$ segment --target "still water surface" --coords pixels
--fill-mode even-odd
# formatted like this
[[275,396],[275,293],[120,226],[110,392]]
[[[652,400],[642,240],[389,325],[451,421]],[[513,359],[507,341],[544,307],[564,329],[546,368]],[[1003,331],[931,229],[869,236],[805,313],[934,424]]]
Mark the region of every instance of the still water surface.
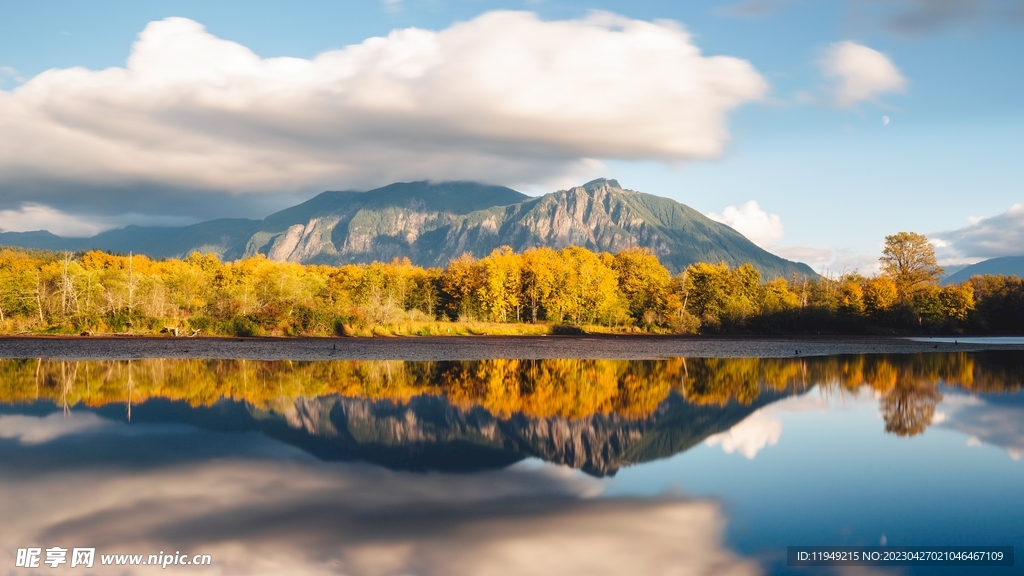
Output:
[[[187,574],[519,575],[542,574],[1020,574],[1020,558],[1014,568],[787,568],[787,545],[1011,545],[1024,552],[1024,352],[1002,351],[761,359],[580,360],[378,361],[125,360],[111,361],[0,359],[0,574],[34,573],[14,566],[18,547],[97,547],[97,553],[142,554],[177,551],[212,555],[212,567],[167,567]],[[154,574],[160,567],[96,567],[92,574]],[[36,573],[85,573],[65,566]]]

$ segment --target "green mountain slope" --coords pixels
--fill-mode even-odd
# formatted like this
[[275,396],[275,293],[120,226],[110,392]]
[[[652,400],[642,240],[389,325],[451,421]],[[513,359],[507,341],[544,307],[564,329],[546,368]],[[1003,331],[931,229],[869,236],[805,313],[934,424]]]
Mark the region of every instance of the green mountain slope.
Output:
[[635,246],[650,248],[674,274],[698,261],[724,261],[734,266],[750,262],[767,277],[815,274],[807,265],[785,260],[763,250],[732,229],[674,200],[622,189],[616,181],[601,179],[576,187],[532,198],[505,187],[465,182],[430,183],[426,182],[398,183],[367,192],[327,192],[261,220],[217,220],[180,228],[156,228],[130,227],[109,231],[87,239],[63,239],[44,232],[0,234],[0,244],[59,250],[101,249],[124,253],[130,251],[158,257],[182,257],[193,251],[212,252],[227,260],[261,253],[274,260],[332,264],[384,261],[405,256],[420,266],[441,266],[465,251],[480,257],[505,244],[518,251],[543,246],[558,248],[576,244],[593,250],[616,252]]

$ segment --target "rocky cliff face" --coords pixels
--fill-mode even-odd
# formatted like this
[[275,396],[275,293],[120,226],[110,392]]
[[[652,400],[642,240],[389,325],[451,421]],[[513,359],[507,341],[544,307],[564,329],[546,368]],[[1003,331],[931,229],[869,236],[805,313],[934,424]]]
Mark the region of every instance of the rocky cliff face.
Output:
[[[757,247],[732,229],[672,200],[622,189],[615,180],[598,179],[588,184],[534,198],[523,197],[515,202],[471,209],[449,202],[442,206],[432,200],[432,184],[414,183],[415,191],[387,203],[374,201],[375,190],[350,199],[343,213],[318,213],[302,221],[259,231],[248,243],[245,254],[263,253],[276,260],[332,263],[386,261],[396,257],[409,257],[415,265],[444,266],[451,259],[467,251],[481,258],[504,244],[518,251],[544,246],[559,248],[574,245],[614,253],[630,247],[650,248],[674,273],[697,261],[725,261],[733,265],[751,262],[767,276],[814,275],[808,266],[781,259]],[[515,197],[507,195],[494,200],[507,202]]]
[[415,265],[442,266],[466,251],[480,257],[505,244],[517,251],[544,246],[558,248],[573,245],[614,253],[635,246],[650,248],[674,274],[693,263],[724,261],[734,266],[750,262],[766,277],[815,274],[807,265],[784,260],[761,249],[731,228],[711,220],[696,211],[673,200],[623,189],[615,180],[598,179],[584,185],[532,198],[507,188],[466,182],[430,183],[426,182],[398,183],[367,192],[328,192],[261,220],[218,220],[181,228],[127,228],[106,232],[89,239],[65,239],[44,233],[0,233],[0,243],[58,250],[99,249],[143,253],[156,257],[183,257],[194,251],[212,251],[224,260],[262,253],[273,260],[328,264],[386,261],[407,256]]
[[631,205],[631,200],[639,197],[638,193],[621,189],[615,181],[599,180],[583,186],[552,193],[498,212],[490,211],[485,215],[465,218],[450,229],[446,236],[445,245],[484,256],[499,245],[509,245],[518,251],[543,246],[558,248],[575,245],[598,251],[617,252],[630,247],[647,247],[660,256],[672,255],[672,249],[642,214]]
[[[468,214],[494,207],[515,204],[529,198],[511,189],[465,182],[439,183],[415,182],[397,184],[364,193],[328,192],[300,205],[268,217],[258,231],[247,239],[243,256],[250,256],[261,253],[273,260],[333,264],[357,262],[388,261],[396,257],[408,257],[416,264],[435,264],[439,258],[434,254],[447,248],[437,243],[438,235],[432,232],[449,229]],[[443,263],[459,253],[443,258]]]

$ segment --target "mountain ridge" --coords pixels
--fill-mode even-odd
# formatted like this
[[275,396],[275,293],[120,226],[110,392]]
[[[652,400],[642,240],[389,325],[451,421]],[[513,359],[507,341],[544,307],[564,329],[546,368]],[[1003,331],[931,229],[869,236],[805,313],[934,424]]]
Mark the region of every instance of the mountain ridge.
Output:
[[961,283],[968,280],[975,275],[996,275],[1024,277],[1024,255],[1017,256],[996,257],[963,267],[942,279],[944,285]]
[[765,276],[815,275],[808,265],[789,261],[761,249],[733,229],[671,199],[622,188],[616,180],[600,179],[533,198],[506,187],[466,182],[420,182],[396,183],[366,192],[328,191],[260,220],[218,219],[178,228],[130,226],[104,232],[90,238],[64,238],[45,232],[0,232],[0,244],[55,250],[100,250],[143,253],[156,258],[183,257],[194,251],[213,253],[225,261],[262,254],[271,259],[316,264],[367,263],[405,257],[420,266],[442,266],[465,251],[482,258],[501,245],[508,245],[518,252],[543,245],[558,249],[574,244],[595,251],[617,252],[631,247],[647,247],[675,274],[695,262],[726,262],[734,267],[749,262]]

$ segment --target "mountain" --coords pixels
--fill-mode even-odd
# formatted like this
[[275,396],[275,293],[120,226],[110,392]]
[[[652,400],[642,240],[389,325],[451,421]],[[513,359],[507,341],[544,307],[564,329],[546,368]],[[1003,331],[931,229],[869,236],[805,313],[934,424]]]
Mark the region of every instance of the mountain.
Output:
[[944,285],[948,283],[948,279],[957,273],[971,265],[969,264],[942,264],[943,273],[940,277],[940,283]]
[[325,192],[296,206],[277,212],[260,221],[239,219],[215,220],[181,228],[130,227],[108,231],[86,239],[61,238],[45,232],[0,233],[0,244],[55,250],[99,249],[124,253],[131,251],[157,257],[183,257],[195,250],[214,253],[226,261],[260,253],[274,260],[332,264],[385,261],[404,256],[421,266],[441,266],[465,251],[481,257],[506,244],[519,251],[538,246],[563,247],[576,244],[592,250],[616,252],[634,246],[649,247],[674,274],[695,262],[726,262],[734,266],[750,262],[766,277],[815,274],[807,265],[782,259],[760,248],[731,228],[713,221],[693,209],[673,200],[624,189],[614,180],[599,179],[580,186],[532,198],[508,188],[468,182],[424,182],[398,183],[366,192]]
[[1024,256],[1011,256],[994,258],[964,267],[942,279],[943,284],[957,284],[965,281],[976,275],[1003,275],[1008,276],[1012,275],[1024,278]]

